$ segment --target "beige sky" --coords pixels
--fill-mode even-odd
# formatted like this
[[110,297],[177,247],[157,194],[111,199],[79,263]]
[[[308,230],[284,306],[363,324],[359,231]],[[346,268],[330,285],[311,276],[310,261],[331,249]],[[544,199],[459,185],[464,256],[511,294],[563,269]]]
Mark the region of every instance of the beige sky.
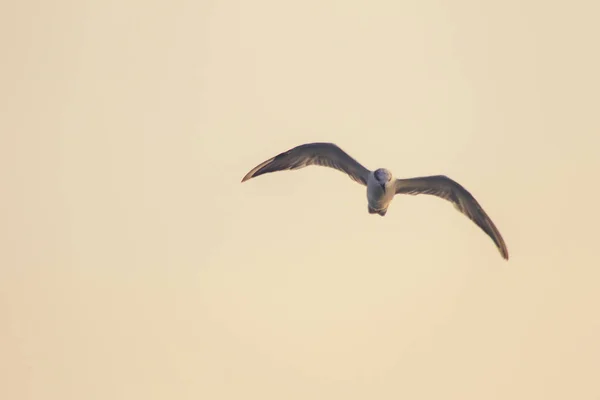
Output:
[[[600,151],[599,7],[595,1],[308,1],[88,1],[25,1],[0,6],[1,73],[0,78],[0,399],[208,399],[451,399],[600,400],[600,261],[597,255]],[[505,263],[488,237],[444,201],[426,196],[395,198],[385,218],[367,214],[365,190],[335,170],[316,168],[266,175],[240,185],[242,176],[259,162],[309,140],[335,142],[369,168],[387,167],[399,177],[446,173],[469,189],[492,217],[505,239],[512,259]]]

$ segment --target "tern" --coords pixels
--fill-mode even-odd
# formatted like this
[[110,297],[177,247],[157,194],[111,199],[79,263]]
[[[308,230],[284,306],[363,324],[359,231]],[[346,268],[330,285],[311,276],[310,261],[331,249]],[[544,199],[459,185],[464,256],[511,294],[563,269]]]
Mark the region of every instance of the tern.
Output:
[[317,142],[300,145],[279,154],[261,163],[251,170],[243,177],[242,182],[267,173],[286,170],[296,170],[312,165],[330,167],[346,173],[350,178],[366,187],[369,214],[386,215],[389,206],[395,195],[400,194],[415,195],[424,194],[436,196],[451,202],[457,210],[467,217],[478,226],[493,240],[501,255],[505,260],[509,259],[507,247],[500,233],[490,218],[469,191],[452,179],[444,175],[437,175],[400,179],[396,179],[387,168],[379,168],[373,171],[366,168],[334,143]]

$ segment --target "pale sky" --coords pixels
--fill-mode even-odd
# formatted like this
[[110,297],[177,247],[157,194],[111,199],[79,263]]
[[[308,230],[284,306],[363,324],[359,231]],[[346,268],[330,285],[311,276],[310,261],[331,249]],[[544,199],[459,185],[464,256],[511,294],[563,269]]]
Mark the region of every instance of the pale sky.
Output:
[[[599,213],[600,86],[599,5],[594,1],[406,1],[259,1],[23,0],[0,5],[0,185],[0,398],[10,400],[253,399],[264,400],[313,399],[600,400],[600,259],[597,254]],[[395,198],[385,217],[368,214],[365,189],[336,170],[316,167],[265,175],[241,184],[240,179],[255,165],[294,146],[311,141],[333,141],[370,169],[386,167],[399,177],[446,174],[462,184],[477,198],[502,233],[512,258],[506,263],[485,234],[444,200],[426,196]]]

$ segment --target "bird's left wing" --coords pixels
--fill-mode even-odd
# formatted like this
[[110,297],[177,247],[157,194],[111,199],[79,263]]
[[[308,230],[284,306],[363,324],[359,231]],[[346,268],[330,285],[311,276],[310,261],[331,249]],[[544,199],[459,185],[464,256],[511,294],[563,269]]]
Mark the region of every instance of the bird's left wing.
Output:
[[396,179],[395,184],[395,194],[404,194],[415,195],[424,194],[433,195],[452,202],[455,208],[465,215],[483,230],[493,240],[504,259],[508,260],[509,256],[506,245],[500,233],[490,218],[472,195],[462,186],[453,180],[443,175],[429,176],[406,179]]

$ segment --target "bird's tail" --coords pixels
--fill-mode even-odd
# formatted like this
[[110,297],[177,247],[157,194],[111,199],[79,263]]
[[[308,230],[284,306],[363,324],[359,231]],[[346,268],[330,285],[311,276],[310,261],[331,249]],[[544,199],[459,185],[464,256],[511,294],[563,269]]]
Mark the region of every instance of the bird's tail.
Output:
[[387,209],[383,209],[377,210],[373,208],[369,205],[368,206],[368,210],[369,214],[378,214],[381,216],[385,216],[386,212],[387,214]]

